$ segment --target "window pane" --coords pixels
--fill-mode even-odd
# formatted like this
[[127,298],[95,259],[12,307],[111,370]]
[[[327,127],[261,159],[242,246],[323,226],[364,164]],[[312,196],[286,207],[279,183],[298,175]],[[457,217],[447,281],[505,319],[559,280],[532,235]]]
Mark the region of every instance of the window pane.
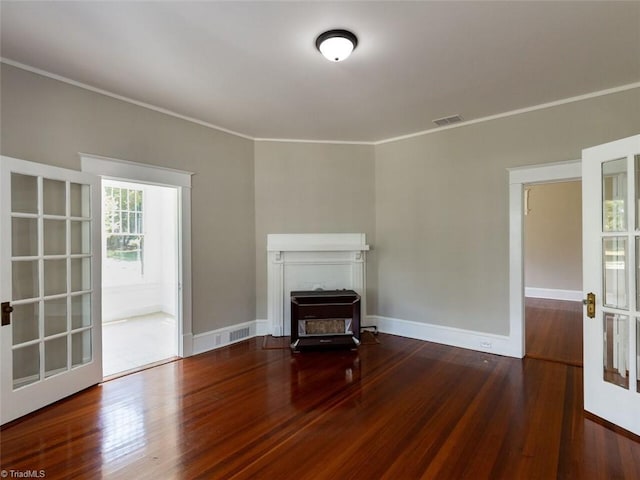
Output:
[[626,199],[627,193],[627,162],[626,158],[616,159],[602,164],[603,224],[603,232],[615,232],[626,231],[627,227]]
[[90,233],[90,221],[71,221],[70,225],[71,247],[71,254],[90,254],[90,242],[91,238]]
[[604,312],[603,336],[604,344],[604,380],[627,389],[629,388],[629,368],[628,335],[629,317],[622,315]]
[[84,295],[73,296],[71,297],[72,313],[72,329],[76,329],[89,326],[91,325],[91,294],[82,294]]
[[90,217],[91,213],[90,208],[90,186],[85,184],[70,183],[70,215],[74,217]]
[[114,209],[119,210],[122,208],[120,196],[121,190],[118,188],[113,188],[113,200]]
[[67,331],[67,302],[66,297],[56,299],[46,300],[44,303],[44,333],[46,337]]
[[91,287],[91,265],[90,258],[75,258],[71,259],[71,291],[74,292],[89,290]]
[[46,296],[66,293],[67,289],[66,280],[66,259],[62,259],[58,260],[44,260],[44,295]]
[[36,382],[40,380],[40,357],[39,344],[27,346],[13,350],[13,388],[15,389]]
[[640,155],[635,155],[634,161],[635,171],[635,202],[636,206],[635,219],[635,229],[640,231]]
[[45,378],[62,372],[67,369],[67,337],[63,336],[51,340],[45,341],[44,345],[45,353]]
[[13,346],[26,342],[40,338],[39,337],[39,303],[27,303],[29,304],[15,305],[14,304],[11,322],[12,322],[12,332],[13,340],[12,342]]
[[39,288],[38,283],[38,261],[14,261],[12,264],[12,294],[13,300],[17,300],[38,297]]
[[44,219],[44,255],[62,255],[66,254],[66,220],[50,220]]
[[12,173],[11,176],[11,211],[17,213],[38,213],[37,204],[38,206],[38,190],[37,177]]
[[113,213],[111,229],[112,233],[121,233],[122,231],[120,214],[119,211]]
[[92,358],[91,337],[91,330],[84,330],[86,331],[79,332],[72,335],[72,367],[82,365],[90,362]]
[[31,218],[12,218],[12,256],[38,256],[38,234],[37,219]]
[[637,355],[636,364],[637,379],[636,392],[640,393],[640,319],[637,319],[636,326],[636,351]]
[[604,305],[611,307],[625,309],[628,307],[628,296],[626,258],[628,258],[627,253],[627,241],[626,237],[605,237],[603,240],[603,280],[604,286],[603,291],[605,292]]
[[43,206],[44,214],[57,215],[66,215],[66,185],[64,181],[53,180],[49,179],[43,179]]
[[136,206],[136,191],[134,190],[128,190],[128,208],[130,211],[134,211],[137,209]]
[[125,211],[128,209],[128,191],[125,189],[120,189],[120,210]]

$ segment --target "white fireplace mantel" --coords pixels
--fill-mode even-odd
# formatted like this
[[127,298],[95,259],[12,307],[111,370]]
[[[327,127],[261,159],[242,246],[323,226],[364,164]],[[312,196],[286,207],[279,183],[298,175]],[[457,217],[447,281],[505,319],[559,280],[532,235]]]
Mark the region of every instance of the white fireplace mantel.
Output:
[[268,317],[270,332],[275,336],[290,335],[290,292],[294,290],[339,289],[352,289],[361,295],[361,314],[364,319],[366,307],[366,253],[369,249],[364,233],[342,233],[338,234],[268,234],[267,239],[268,265]]

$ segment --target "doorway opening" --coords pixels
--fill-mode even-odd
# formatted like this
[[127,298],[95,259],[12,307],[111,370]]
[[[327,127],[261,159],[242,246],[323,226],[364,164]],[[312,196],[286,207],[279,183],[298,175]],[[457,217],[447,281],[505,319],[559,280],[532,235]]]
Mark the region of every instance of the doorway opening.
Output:
[[558,362],[581,367],[583,362],[582,302],[582,186],[580,180],[530,184],[524,186],[523,227],[524,234],[525,352],[527,357]]
[[102,251],[102,315],[103,373],[105,377],[132,371],[176,357],[179,352],[178,303],[178,256],[179,238],[178,215],[178,193],[176,188],[117,180],[102,179]]
[[576,180],[582,180],[581,160],[509,168],[509,269],[509,342],[513,356],[521,358],[525,356],[525,293],[524,270],[524,224],[525,186],[534,184]]

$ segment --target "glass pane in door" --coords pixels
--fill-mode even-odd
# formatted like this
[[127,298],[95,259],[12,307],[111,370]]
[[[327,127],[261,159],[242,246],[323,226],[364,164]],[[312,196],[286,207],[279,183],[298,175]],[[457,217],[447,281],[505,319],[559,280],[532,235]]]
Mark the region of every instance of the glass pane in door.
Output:
[[628,309],[628,297],[627,274],[626,262],[628,257],[627,252],[627,237],[605,237],[603,240],[603,279],[604,305],[615,308]]
[[629,354],[628,350],[629,340],[629,316],[605,312],[603,322],[603,332],[604,348],[603,352],[604,380],[627,389],[629,388]]
[[72,318],[71,318],[73,330],[92,325],[91,324],[91,295],[89,294],[80,295],[71,297]]
[[78,366],[90,362],[92,358],[91,339],[91,329],[72,334],[72,367]]
[[66,293],[67,288],[66,281],[66,259],[54,259],[52,260],[44,260],[44,295],[47,296]]
[[36,343],[31,345],[13,350],[13,385],[14,389],[36,382],[40,380],[40,355],[39,348],[40,344]]
[[34,214],[38,213],[38,179],[34,176],[12,173],[11,176],[11,211],[15,213],[27,213]]
[[12,345],[17,345],[34,340],[39,339],[39,302],[25,304],[13,305],[13,311],[11,320],[12,324]]
[[44,301],[44,335],[49,336],[59,334],[67,331],[67,297],[61,297]]
[[67,370],[67,336],[63,336],[46,341],[44,343],[45,373],[45,377],[49,377]]
[[39,292],[38,277],[38,261],[12,261],[12,296],[14,301],[38,297]]
[[87,218],[91,215],[90,208],[90,186],[88,185],[74,183],[70,183],[70,217],[82,217]]
[[627,210],[626,206],[627,192],[627,162],[626,158],[616,159],[602,163],[602,194],[603,232],[622,232],[627,230]]
[[635,217],[635,229],[640,231],[640,155],[635,155],[634,159],[635,175],[635,202],[636,206]]
[[64,255],[66,252],[66,220],[55,220],[45,219],[43,224],[44,232],[43,236],[44,242],[44,255]]
[[640,319],[637,319],[636,324],[636,365],[637,379],[636,392],[640,393]]
[[91,259],[88,257],[84,257],[80,258],[72,258],[70,262],[71,276],[71,292],[76,292],[89,290],[91,287]]
[[43,213],[47,215],[57,215],[64,216],[66,213],[66,183],[63,181],[47,179],[43,179]]
[[70,228],[71,254],[88,254],[90,251],[90,242],[91,238],[90,233],[90,221],[70,221]]
[[38,256],[38,222],[36,218],[28,218],[14,217],[12,220],[11,232],[12,240],[12,256]]

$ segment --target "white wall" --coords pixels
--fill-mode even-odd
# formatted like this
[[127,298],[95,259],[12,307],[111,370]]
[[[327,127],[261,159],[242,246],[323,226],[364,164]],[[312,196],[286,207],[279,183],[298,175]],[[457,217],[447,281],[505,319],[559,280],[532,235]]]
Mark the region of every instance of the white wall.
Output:
[[13,67],[2,63],[0,67],[0,125],[0,154],[80,171],[80,152],[193,172],[191,194],[192,230],[191,234],[193,331],[195,335],[244,322],[255,320],[255,264],[254,165],[254,141],[202,126]]
[[376,146],[375,199],[376,224],[375,246],[377,253],[377,315],[387,318],[504,336],[510,333],[509,291],[509,188],[507,168],[578,159],[584,148],[636,134],[640,125],[640,88],[529,112],[382,144]]

